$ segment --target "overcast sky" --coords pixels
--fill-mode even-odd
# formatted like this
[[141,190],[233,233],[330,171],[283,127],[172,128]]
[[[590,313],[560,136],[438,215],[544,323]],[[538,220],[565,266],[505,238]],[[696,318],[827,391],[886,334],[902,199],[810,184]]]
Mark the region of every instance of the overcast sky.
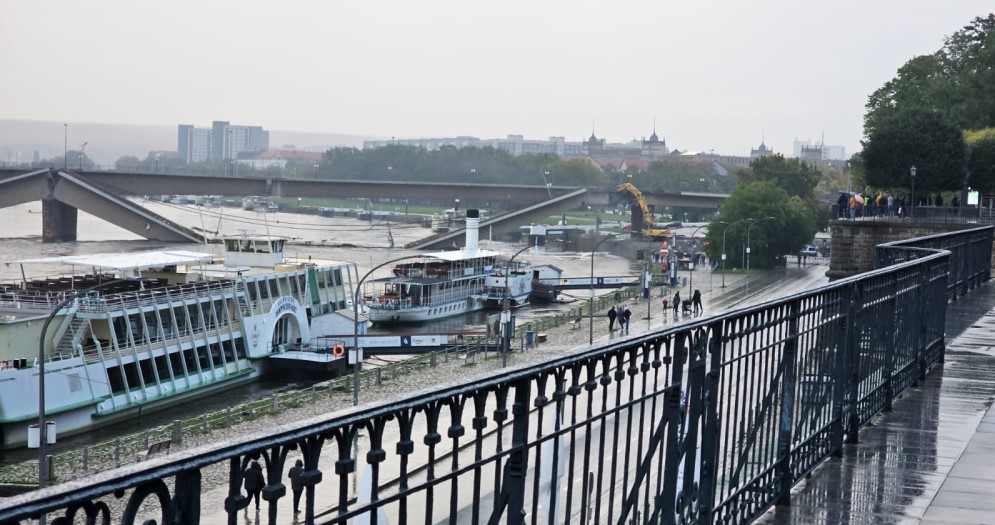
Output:
[[991,0],[937,0],[808,2],[795,0],[653,1],[348,1],[63,1],[1,0],[0,11],[0,118],[56,121],[209,126],[212,119],[279,130],[349,133],[389,138],[470,135],[489,139],[517,133],[534,140],[558,135],[577,142],[594,133],[614,143],[650,135],[655,116],[657,131],[670,147],[746,156],[765,134],[767,145],[790,155],[793,139],[824,139],[828,145],[844,145],[848,156],[859,148],[865,99],[911,57],[940,49],[946,36],[993,9]]

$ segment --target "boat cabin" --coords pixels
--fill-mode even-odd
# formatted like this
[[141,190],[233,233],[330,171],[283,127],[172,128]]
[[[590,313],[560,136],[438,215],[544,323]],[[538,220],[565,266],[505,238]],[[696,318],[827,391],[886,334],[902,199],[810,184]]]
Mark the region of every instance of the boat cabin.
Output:
[[225,264],[229,266],[273,267],[282,263],[286,238],[269,236],[237,236],[223,238],[225,249]]

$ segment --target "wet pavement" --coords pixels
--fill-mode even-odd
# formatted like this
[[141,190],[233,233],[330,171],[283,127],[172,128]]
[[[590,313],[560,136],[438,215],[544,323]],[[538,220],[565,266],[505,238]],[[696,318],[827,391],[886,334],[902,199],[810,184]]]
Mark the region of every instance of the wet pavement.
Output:
[[845,446],[842,458],[829,459],[793,490],[790,504],[772,508],[757,524],[995,524],[995,411],[991,411],[995,390],[995,284],[989,283],[948,305],[946,332],[947,347],[945,363],[935,366],[920,385],[909,389],[896,401],[891,412],[879,414],[859,435],[859,443]]

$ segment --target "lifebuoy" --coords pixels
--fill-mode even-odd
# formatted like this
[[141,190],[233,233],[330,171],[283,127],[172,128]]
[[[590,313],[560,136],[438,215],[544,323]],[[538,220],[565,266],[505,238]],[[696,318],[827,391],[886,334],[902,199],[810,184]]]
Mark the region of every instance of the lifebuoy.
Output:
[[345,349],[344,345],[340,344],[338,344],[333,347],[332,351],[334,356],[338,357],[342,357],[345,353]]

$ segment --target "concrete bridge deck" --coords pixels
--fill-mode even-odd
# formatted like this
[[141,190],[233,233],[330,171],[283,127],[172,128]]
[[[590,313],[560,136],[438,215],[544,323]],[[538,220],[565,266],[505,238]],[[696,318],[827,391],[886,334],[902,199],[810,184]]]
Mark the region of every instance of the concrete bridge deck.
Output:
[[757,524],[916,524],[923,525],[995,523],[995,412],[992,408],[995,393],[995,284],[988,283],[966,296],[948,304],[946,327],[946,361],[915,388],[909,389],[903,398],[895,402],[893,412],[883,413],[859,434],[860,443],[845,446],[842,458],[832,459],[817,468],[809,479],[793,489],[790,506],[774,507]]

